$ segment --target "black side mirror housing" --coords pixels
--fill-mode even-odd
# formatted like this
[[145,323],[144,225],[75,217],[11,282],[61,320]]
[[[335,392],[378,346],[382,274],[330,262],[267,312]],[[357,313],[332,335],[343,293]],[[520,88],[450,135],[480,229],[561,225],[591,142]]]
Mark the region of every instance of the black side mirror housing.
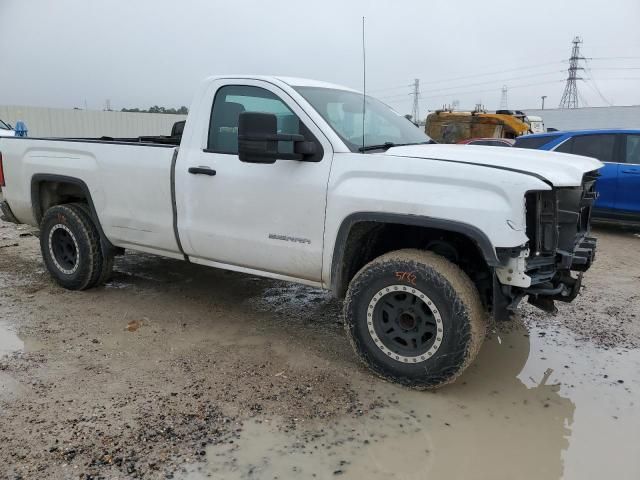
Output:
[[[305,160],[305,157],[314,155],[316,151],[315,143],[306,141],[304,136],[299,134],[277,134],[277,117],[273,114],[257,112],[243,112],[239,114],[238,133],[238,148],[239,158],[242,162],[271,164],[279,159],[286,160]],[[293,153],[279,152],[279,142],[293,142]]]

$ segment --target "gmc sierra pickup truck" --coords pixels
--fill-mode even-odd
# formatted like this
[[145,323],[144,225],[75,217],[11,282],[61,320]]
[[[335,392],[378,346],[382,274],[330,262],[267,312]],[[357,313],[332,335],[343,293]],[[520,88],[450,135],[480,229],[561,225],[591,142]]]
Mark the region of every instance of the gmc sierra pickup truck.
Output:
[[81,290],[97,286],[108,280],[115,256],[131,249],[200,264],[302,283],[331,290],[344,299],[344,325],[358,357],[380,376],[417,388],[435,387],[453,381],[477,355],[490,317],[506,319],[523,298],[546,311],[555,311],[554,301],[572,301],[579,292],[582,276],[593,261],[596,241],[590,235],[590,214],[595,195],[593,187],[601,162],[592,158],[528,150],[436,144],[410,122],[379,101],[345,87],[302,79],[252,76],[217,76],[205,80],[196,95],[185,125],[169,136],[130,138],[1,138],[0,182],[4,199],[1,205],[5,220],[39,226],[43,260],[52,277],[64,288]]

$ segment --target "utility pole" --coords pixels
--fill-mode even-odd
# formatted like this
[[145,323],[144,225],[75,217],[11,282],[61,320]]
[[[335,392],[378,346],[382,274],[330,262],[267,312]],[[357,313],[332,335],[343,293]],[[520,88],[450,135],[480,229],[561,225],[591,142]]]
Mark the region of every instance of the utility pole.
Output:
[[579,108],[578,97],[577,80],[583,80],[583,78],[577,76],[578,70],[584,70],[584,68],[579,66],[579,61],[586,59],[580,55],[580,44],[582,43],[582,39],[577,35],[572,42],[573,44],[571,56],[569,60],[568,76],[564,92],[560,101],[559,108]]
[[501,90],[500,110],[504,110],[508,109],[508,87],[504,84]]
[[413,95],[413,105],[412,116],[414,124],[419,125],[420,121],[419,106],[419,97],[420,93],[419,88],[419,79],[414,79],[413,88],[413,92],[410,94]]
[[541,104],[541,109],[544,110],[545,100],[547,97],[546,95],[542,95],[541,98],[542,106]]

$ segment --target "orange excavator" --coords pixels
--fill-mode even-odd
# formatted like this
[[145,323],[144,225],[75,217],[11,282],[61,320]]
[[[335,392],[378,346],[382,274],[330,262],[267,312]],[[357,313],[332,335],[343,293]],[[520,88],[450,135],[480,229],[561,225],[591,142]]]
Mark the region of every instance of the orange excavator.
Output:
[[525,114],[517,115],[522,112],[511,113],[489,113],[479,109],[470,112],[466,111],[438,110],[428,115],[425,126],[425,131],[429,137],[439,143],[455,143],[474,138],[503,138],[512,139],[531,132],[531,127],[525,120]]

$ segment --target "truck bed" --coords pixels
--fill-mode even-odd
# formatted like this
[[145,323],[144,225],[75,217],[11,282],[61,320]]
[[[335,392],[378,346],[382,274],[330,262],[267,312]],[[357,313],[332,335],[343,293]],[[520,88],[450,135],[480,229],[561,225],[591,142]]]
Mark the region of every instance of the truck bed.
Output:
[[117,144],[141,144],[149,146],[179,146],[181,137],[165,136],[156,136],[124,137],[115,137],[103,136],[98,138],[90,137],[11,137],[13,138],[25,140],[36,140],[68,142],[104,143]]
[[121,138],[117,138],[108,136],[104,136],[96,138],[80,137],[30,137],[31,140],[46,140],[65,141],[111,143],[117,143],[155,145],[160,145],[179,146],[181,141],[182,135],[185,125],[185,121],[179,121],[174,124],[170,135],[144,136]]
[[58,186],[70,178],[77,180],[78,187],[88,192],[105,234],[115,246],[140,250],[181,258],[173,230],[173,195],[171,180],[176,145],[162,142],[164,137],[139,137],[135,139],[96,138],[39,138],[1,137],[0,144],[6,181],[3,193],[17,219],[24,223],[36,226],[39,222],[38,211],[47,208],[47,199],[52,196],[64,196],[73,199],[73,194]]

